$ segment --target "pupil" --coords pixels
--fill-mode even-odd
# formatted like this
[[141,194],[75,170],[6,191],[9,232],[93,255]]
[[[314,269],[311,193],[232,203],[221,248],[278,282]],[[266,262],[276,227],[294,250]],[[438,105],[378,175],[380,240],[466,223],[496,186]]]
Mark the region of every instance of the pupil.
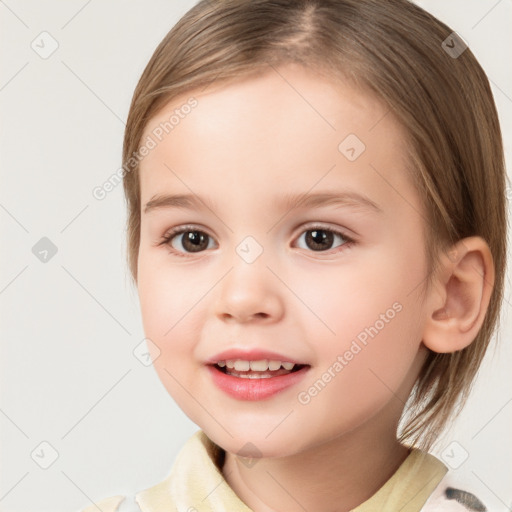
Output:
[[[203,247],[206,237],[201,232],[197,231],[192,231],[187,233],[184,239],[184,247],[191,250],[191,252],[196,252],[207,247],[207,242],[205,247]],[[190,244],[189,248],[186,244]]]
[[332,232],[324,230],[310,230],[306,237],[306,242],[311,249],[322,249],[329,248],[333,241],[334,236]]

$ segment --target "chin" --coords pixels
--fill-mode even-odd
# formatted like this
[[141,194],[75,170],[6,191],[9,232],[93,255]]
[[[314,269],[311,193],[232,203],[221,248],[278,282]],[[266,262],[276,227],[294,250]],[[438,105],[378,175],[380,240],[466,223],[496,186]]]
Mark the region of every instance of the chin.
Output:
[[247,427],[238,429],[228,427],[231,436],[220,427],[215,426],[211,428],[201,428],[212,441],[228,452],[243,457],[256,458],[264,458],[285,457],[295,454],[300,448],[300,440],[304,438],[303,432],[297,440],[293,434],[284,429],[280,433],[275,432],[266,437],[271,428],[262,431],[257,428],[248,429]]

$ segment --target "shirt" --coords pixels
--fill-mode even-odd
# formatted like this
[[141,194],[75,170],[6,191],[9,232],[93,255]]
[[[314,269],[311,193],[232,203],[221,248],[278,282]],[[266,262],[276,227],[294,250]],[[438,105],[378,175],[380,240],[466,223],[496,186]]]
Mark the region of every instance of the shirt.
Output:
[[[225,451],[210,440],[203,431],[199,430],[189,438],[178,454],[170,472],[163,481],[134,495],[125,496],[119,495],[107,498],[82,510],[81,512],[97,512],[98,507],[104,512],[253,512],[236,494],[226,481],[221,470]],[[413,448],[405,460],[385,484],[370,498],[350,512],[484,512],[488,510],[476,496],[467,490],[459,487],[456,481],[442,462],[429,453]]]

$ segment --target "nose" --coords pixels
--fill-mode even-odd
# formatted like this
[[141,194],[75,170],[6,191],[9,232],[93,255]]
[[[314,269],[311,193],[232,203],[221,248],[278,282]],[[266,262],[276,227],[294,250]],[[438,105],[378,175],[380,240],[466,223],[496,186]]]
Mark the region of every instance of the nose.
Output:
[[231,269],[221,282],[216,305],[216,316],[225,322],[237,322],[241,323],[260,322],[271,323],[279,320],[284,315],[284,306],[283,299],[280,289],[280,282],[267,267],[262,256],[252,264],[246,262],[236,256],[233,260]]

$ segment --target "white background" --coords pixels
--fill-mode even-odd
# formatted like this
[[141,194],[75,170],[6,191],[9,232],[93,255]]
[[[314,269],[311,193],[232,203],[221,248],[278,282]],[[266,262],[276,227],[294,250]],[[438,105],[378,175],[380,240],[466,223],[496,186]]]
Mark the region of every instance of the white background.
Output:
[[[154,49],[171,27],[195,2],[191,0],[170,1],[72,0],[68,1],[0,0],[1,73],[0,220],[2,239],[0,253],[1,361],[0,430],[1,440],[0,511],[19,512],[37,511],[72,512],[108,496],[140,491],[166,478],[178,450],[197,428],[179,410],[160,383],[152,367],[142,365],[132,352],[144,338],[136,290],[131,287],[125,257],[125,204],[121,184],[101,202],[92,197],[93,188],[105,182],[120,166],[123,131],[133,90]],[[456,471],[467,476],[483,501],[494,511],[512,510],[512,419],[510,287],[508,277],[499,347],[489,353],[467,407],[433,453],[441,457],[444,451],[459,460],[467,451],[468,457]],[[457,31],[467,42],[489,76],[500,115],[509,168],[512,113],[511,34],[512,0],[423,0],[418,3]],[[49,32],[60,46],[45,60],[30,47],[43,30]],[[48,237],[59,251],[43,264],[31,250],[42,237]],[[53,449],[59,456],[46,470],[40,466],[51,462]]]

